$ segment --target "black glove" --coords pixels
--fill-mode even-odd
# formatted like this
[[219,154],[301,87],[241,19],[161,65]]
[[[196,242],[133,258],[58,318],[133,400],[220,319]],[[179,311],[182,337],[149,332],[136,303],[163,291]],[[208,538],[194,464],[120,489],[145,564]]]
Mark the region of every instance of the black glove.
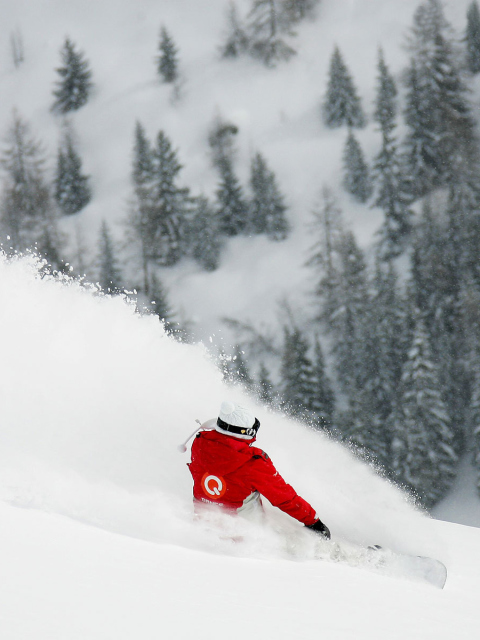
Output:
[[307,528],[311,530],[320,535],[326,539],[329,540],[331,537],[330,531],[326,525],[319,519],[314,523],[311,525],[305,525]]

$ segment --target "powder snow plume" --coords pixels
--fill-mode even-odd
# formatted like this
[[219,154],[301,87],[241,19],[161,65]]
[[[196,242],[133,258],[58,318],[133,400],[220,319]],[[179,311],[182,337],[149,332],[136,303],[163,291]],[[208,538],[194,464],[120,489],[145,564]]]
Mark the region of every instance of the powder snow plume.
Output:
[[[216,415],[222,400],[230,399],[252,408],[262,424],[256,444],[268,452],[280,473],[315,509],[336,535],[361,543],[378,542],[399,550],[432,553],[432,540],[427,537],[426,517],[413,508],[404,495],[342,446],[293,421],[266,409],[238,390],[226,386],[203,345],[180,344],[166,335],[156,316],[140,316],[128,299],[106,297],[74,280],[40,275],[36,259],[0,257],[0,409],[0,498],[19,506],[57,512],[115,532],[157,542],[179,544],[192,548],[212,549],[211,535],[193,523],[191,501],[192,482],[186,465],[190,454],[180,454],[176,447],[195,429],[195,419],[206,420]],[[282,553],[276,532],[253,531],[254,545],[244,547],[249,554]],[[277,530],[298,524],[275,510]]]

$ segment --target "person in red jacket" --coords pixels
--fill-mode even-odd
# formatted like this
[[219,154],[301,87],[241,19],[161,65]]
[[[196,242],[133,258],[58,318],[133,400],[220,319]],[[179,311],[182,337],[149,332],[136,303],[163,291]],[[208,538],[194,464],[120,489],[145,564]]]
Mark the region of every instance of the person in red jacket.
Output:
[[260,423],[247,409],[230,402],[223,402],[218,418],[210,420],[202,424],[192,445],[191,454],[191,461],[188,465],[194,481],[193,494],[195,502],[218,506],[229,511],[239,513],[261,506],[261,494],[273,505],[305,525],[305,526],[329,540],[330,530],[320,519],[311,505],[298,495],[292,487],[278,473],[268,455],[260,449],[253,446]]

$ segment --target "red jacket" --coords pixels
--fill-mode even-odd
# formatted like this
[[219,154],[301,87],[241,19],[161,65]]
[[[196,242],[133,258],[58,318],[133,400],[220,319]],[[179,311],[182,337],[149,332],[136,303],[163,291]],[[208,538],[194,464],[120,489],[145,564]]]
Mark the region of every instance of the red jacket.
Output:
[[315,510],[286,483],[276,470],[268,455],[259,448],[252,446],[253,441],[247,441],[222,434],[214,430],[206,430],[197,434],[192,446],[192,461],[188,465],[194,481],[193,493],[196,500],[215,504],[235,510],[241,507],[245,499],[257,490],[275,506],[306,525],[312,524],[318,520]]

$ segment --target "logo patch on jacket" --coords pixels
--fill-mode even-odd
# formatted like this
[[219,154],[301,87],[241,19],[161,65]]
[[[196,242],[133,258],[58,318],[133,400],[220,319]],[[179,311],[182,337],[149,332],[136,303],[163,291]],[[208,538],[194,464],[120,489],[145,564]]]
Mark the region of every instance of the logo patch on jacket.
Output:
[[223,496],[226,490],[226,482],[222,477],[210,474],[208,472],[203,475],[201,482],[201,486],[206,496],[208,496],[210,499],[217,500]]

